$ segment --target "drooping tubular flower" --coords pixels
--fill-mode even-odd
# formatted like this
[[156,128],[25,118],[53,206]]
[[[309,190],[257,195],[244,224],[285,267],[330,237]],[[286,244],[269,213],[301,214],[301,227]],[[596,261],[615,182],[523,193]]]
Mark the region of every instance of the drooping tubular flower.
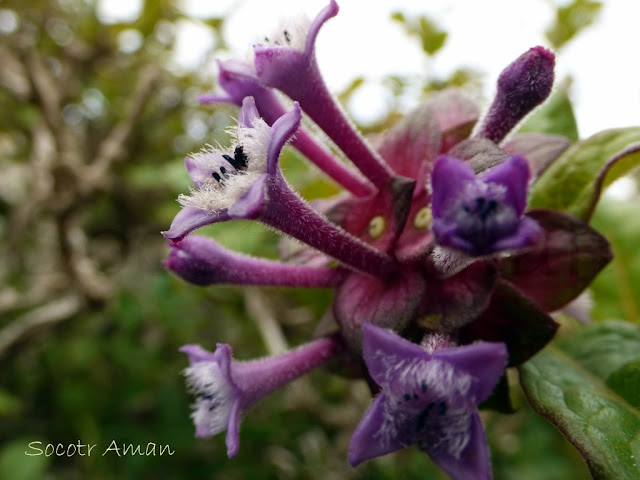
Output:
[[[220,93],[203,95],[204,104],[231,103],[241,106],[234,143],[227,149],[206,149],[187,158],[186,166],[195,188],[179,199],[182,208],[166,233],[171,249],[165,267],[197,286],[222,283],[335,289],[334,299],[323,324],[334,322],[333,332],[345,348],[335,357],[368,381],[376,398],[353,436],[349,456],[352,465],[412,444],[422,450],[454,478],[486,478],[490,476],[487,448],[476,406],[488,396],[506,367],[523,363],[552,339],[558,326],[548,313],[562,308],[579,295],[612,257],[606,240],[583,221],[560,211],[527,209],[528,189],[544,169],[568,147],[570,140],[551,134],[510,134],[516,125],[549,95],[553,83],[554,53],[536,46],[515,59],[499,76],[496,97],[482,120],[475,104],[456,89],[439,92],[371,143],[360,134],[324,83],[315,55],[315,41],[323,24],[338,13],[336,1],[332,0],[314,20],[283,28],[266,43],[254,46],[254,64],[231,59],[220,63]],[[211,239],[192,235],[193,230],[208,224],[238,219],[259,221],[297,241],[281,261],[261,259],[231,251]],[[305,202],[285,179],[277,163],[281,152],[289,144],[347,190],[341,196],[312,204]],[[198,397],[195,419],[199,433],[210,417],[205,416],[210,394],[196,370],[187,374]],[[301,125],[303,114],[313,121],[344,155],[338,158]],[[211,434],[231,424],[217,416]],[[201,354],[189,347],[193,369]]]
[[196,437],[209,437],[226,430],[227,434],[226,441],[229,458],[238,454],[239,442],[239,426],[242,416],[256,403],[264,397],[302,375],[324,363],[337,353],[341,347],[340,340],[329,337],[320,339],[278,356],[264,359],[241,362],[231,358],[231,346],[220,343],[213,354],[196,345],[186,345],[180,350],[189,356],[190,365],[185,371],[188,387],[197,396],[192,416],[196,427]]

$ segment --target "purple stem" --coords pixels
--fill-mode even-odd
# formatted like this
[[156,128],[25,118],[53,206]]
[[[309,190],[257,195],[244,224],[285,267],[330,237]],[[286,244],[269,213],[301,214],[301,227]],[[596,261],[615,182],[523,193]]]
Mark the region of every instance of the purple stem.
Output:
[[311,246],[336,259],[346,265],[377,277],[389,277],[398,272],[398,264],[393,258],[363,242],[330,222],[310,207],[291,190],[278,171],[278,177],[269,190],[269,208],[265,208],[261,214],[259,220]]
[[375,193],[374,187],[368,182],[350,170],[333,156],[327,149],[316,141],[309,133],[306,129],[300,127],[291,143],[298,151],[304,155],[336,182],[357,196],[367,196]]
[[[281,75],[269,75],[270,86],[277,88],[299,103],[304,112],[321,128],[364,175],[375,185],[379,188],[385,188],[394,173],[362,136],[346,115],[339,104],[326,85],[317,65],[314,55],[305,60],[305,69],[301,72],[301,76],[294,81],[290,78],[283,79]],[[265,56],[269,56],[268,47],[258,45],[254,47],[257,57],[265,49]]]
[[251,361],[238,361],[232,360],[233,381],[243,393],[246,405],[250,405],[272,392],[321,365],[330,359],[344,347],[342,343],[336,336],[322,338],[280,355]]

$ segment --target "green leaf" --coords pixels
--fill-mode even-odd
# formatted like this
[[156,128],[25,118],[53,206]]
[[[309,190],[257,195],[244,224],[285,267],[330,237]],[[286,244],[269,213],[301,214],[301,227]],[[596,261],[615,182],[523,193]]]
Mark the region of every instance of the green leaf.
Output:
[[631,128],[615,129],[600,132],[571,146],[548,168],[531,188],[528,208],[548,208],[568,212],[584,220],[589,220],[602,191],[608,185],[640,164],[640,143],[633,143],[640,141],[640,126]]
[[557,8],[555,23],[545,32],[547,37],[555,49],[560,48],[577,35],[581,30],[590,25],[597,19],[602,7],[602,2],[587,0],[574,0],[571,4]]
[[519,133],[546,133],[560,135],[575,141],[579,139],[577,126],[572,104],[568,92],[570,82],[566,81],[559,85],[549,99],[526,120],[519,130]]
[[640,328],[625,322],[611,321],[595,325],[549,346],[520,368],[521,384],[533,408],[557,427],[581,453],[595,479],[637,479],[640,468],[640,411],[637,407],[640,389]]
[[640,254],[637,240],[640,236],[640,218],[637,214],[640,209],[640,199],[636,198],[625,201],[604,198],[598,206],[592,220],[593,227],[604,234],[610,243],[614,254],[612,262],[595,280],[591,285],[594,303],[592,318],[601,320],[613,318],[623,318],[629,322],[640,323]]

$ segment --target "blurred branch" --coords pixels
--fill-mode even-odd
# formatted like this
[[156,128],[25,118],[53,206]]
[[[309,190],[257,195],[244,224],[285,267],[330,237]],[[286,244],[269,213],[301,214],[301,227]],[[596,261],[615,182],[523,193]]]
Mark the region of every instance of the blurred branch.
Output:
[[130,137],[139,120],[144,108],[156,86],[160,77],[160,70],[152,64],[144,68],[140,73],[137,86],[129,99],[128,107],[124,118],[117,124],[100,144],[95,161],[88,166],[83,176],[82,188],[84,193],[108,187],[108,173],[113,164],[125,158],[127,151],[123,146]]
[[69,260],[72,271],[82,291],[91,299],[104,301],[108,299],[113,291],[114,287],[113,282],[105,275],[100,272],[95,263],[89,256],[87,246],[87,236],[76,221],[65,228],[66,243],[70,246],[70,256]]
[[0,48],[0,64],[3,66],[0,70],[0,84],[6,88],[16,97],[22,101],[27,101],[32,93],[27,77],[27,74],[23,65],[14,53],[3,45]]
[[264,342],[270,355],[275,355],[288,351],[288,345],[277,320],[273,306],[267,296],[259,289],[255,287],[246,287],[243,291],[246,307],[249,315],[255,322],[260,332]]
[[40,307],[31,310],[15,320],[7,326],[0,330],[0,359],[4,357],[13,346],[19,342],[24,340],[44,328],[48,328],[69,318],[79,312],[84,303],[81,297],[76,294],[70,294],[64,297],[54,300]]
[[37,99],[46,122],[49,128],[55,135],[59,130],[62,125],[60,105],[61,103],[61,92],[59,86],[49,69],[45,66],[42,57],[35,50],[28,53],[25,63],[26,68],[29,75],[29,79],[37,96]]

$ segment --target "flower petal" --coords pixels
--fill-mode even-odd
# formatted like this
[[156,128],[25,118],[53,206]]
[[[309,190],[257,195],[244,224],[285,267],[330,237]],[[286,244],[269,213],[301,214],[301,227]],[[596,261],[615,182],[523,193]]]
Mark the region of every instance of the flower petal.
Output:
[[493,247],[494,251],[505,251],[510,250],[515,251],[525,249],[523,250],[528,250],[538,242],[540,241],[543,236],[543,231],[536,221],[525,215],[520,221],[517,230],[511,235],[496,242]]
[[272,128],[271,139],[269,145],[267,163],[267,173],[271,175],[275,174],[277,167],[277,163],[282,149],[299,127],[301,119],[301,111],[298,103],[294,102],[293,109],[280,117],[273,123]]
[[169,230],[162,232],[164,237],[177,242],[191,232],[201,227],[211,224],[224,221],[231,219],[226,210],[215,212],[209,212],[191,207],[183,207],[174,218]]
[[451,364],[458,370],[464,371],[474,377],[477,381],[472,384],[473,395],[477,403],[484,401],[489,395],[505,370],[508,355],[506,347],[503,343],[480,342],[474,344],[436,351],[432,355],[432,359],[439,359]]
[[230,414],[225,441],[227,448],[227,454],[228,458],[232,458],[236,456],[239,450],[239,430],[242,414],[240,400],[238,399],[233,403]]
[[238,127],[252,127],[255,120],[261,117],[256,107],[255,99],[250,96],[246,96],[243,100],[238,119]]
[[422,347],[403,338],[389,330],[379,327],[367,322],[362,326],[363,334],[363,346],[364,358],[370,375],[380,386],[384,387],[391,381],[389,367],[389,357],[406,358],[415,358],[427,360],[431,357]]
[[228,210],[228,217],[234,219],[254,219],[259,215],[265,205],[267,197],[266,193],[269,177],[266,173],[259,176],[251,185],[245,194],[232,205]]
[[481,419],[477,411],[475,411],[471,414],[470,437],[467,445],[459,457],[450,454],[446,449],[442,449],[436,452],[432,452],[425,448],[425,450],[431,457],[436,464],[441,468],[454,480],[489,480],[491,477],[491,470],[489,458],[489,451]]
[[382,431],[381,429],[386,424],[384,418],[386,409],[384,405],[386,398],[384,392],[376,397],[356,428],[351,438],[348,453],[348,461],[354,467],[363,462],[401,449],[405,447],[397,435],[397,430],[395,436],[393,431]]
[[474,171],[466,164],[460,160],[451,156],[441,155],[435,163],[431,177],[432,186],[434,186],[432,194],[432,210],[434,219],[443,216],[451,206],[457,202],[462,188],[468,182],[475,182],[476,180]]
[[494,183],[506,187],[505,197],[504,202],[515,208],[518,216],[522,215],[526,206],[527,195],[530,172],[528,163],[522,156],[511,156],[502,163],[488,170],[480,177],[483,182],[488,183]]

